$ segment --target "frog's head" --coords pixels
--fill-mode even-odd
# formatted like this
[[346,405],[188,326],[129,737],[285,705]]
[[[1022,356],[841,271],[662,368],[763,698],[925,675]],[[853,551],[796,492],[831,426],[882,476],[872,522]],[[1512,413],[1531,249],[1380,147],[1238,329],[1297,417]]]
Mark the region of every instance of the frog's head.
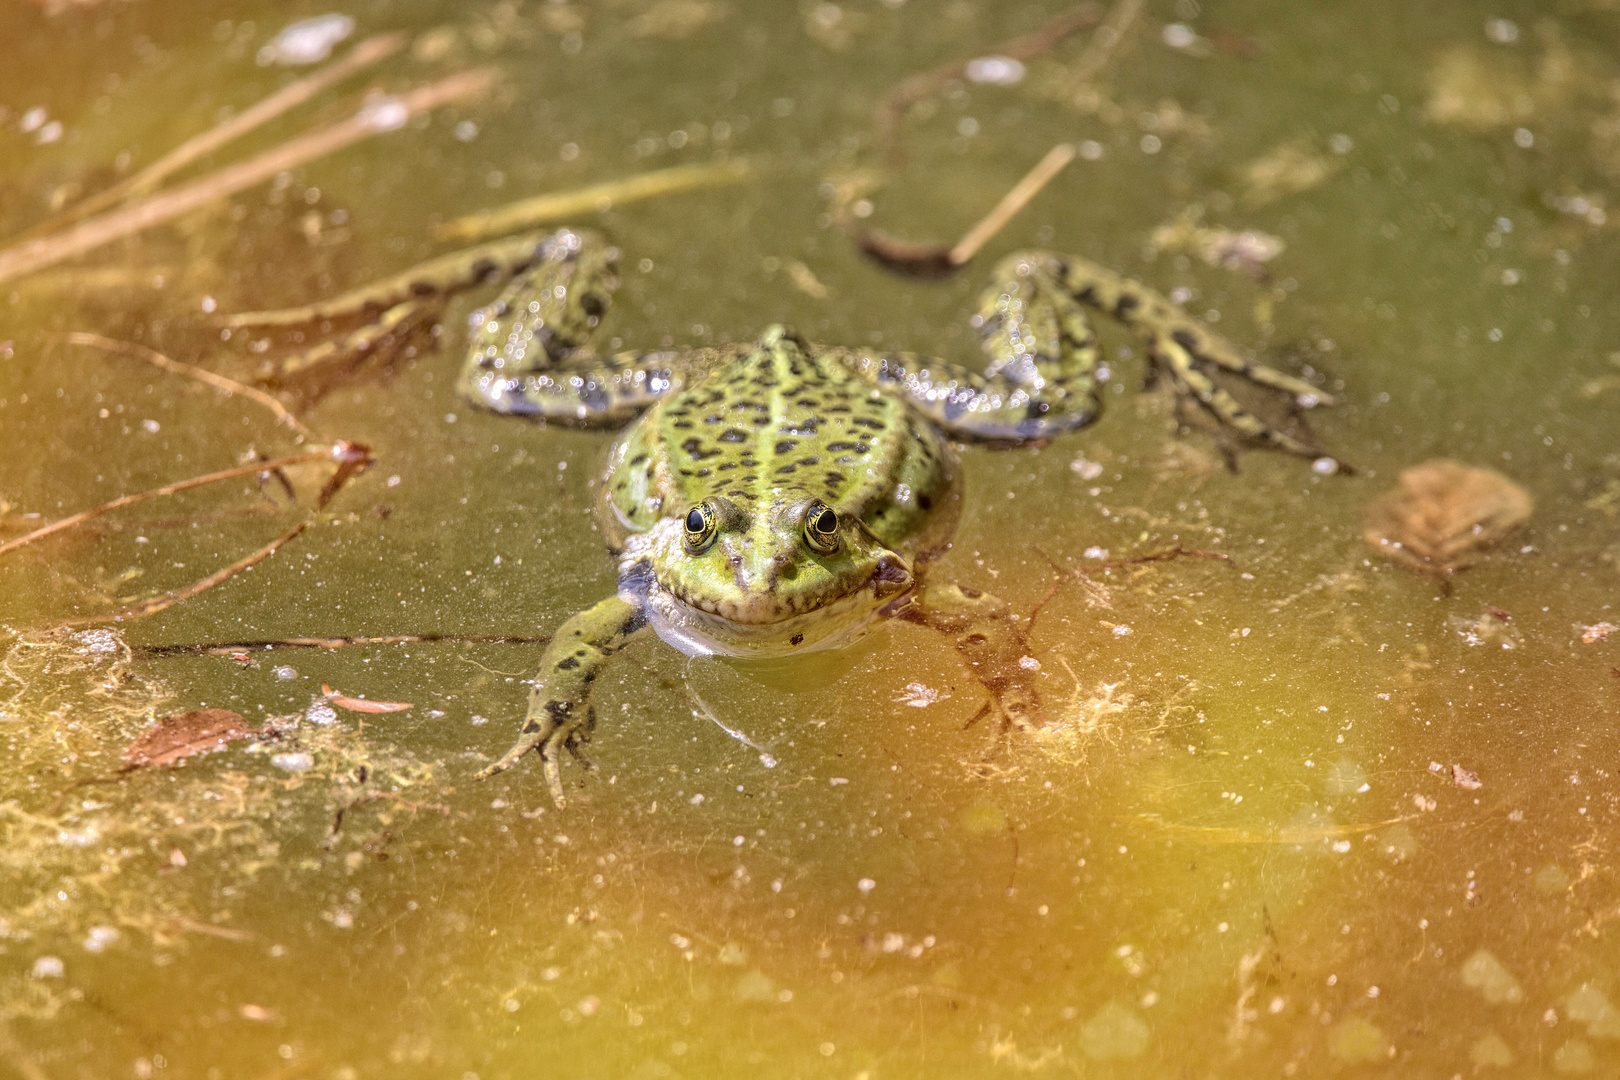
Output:
[[913,574],[902,558],[879,542],[856,517],[800,493],[746,510],[723,496],[710,497],[691,507],[683,517],[663,519],[648,535],[646,566],[652,580],[645,583],[647,612],[660,636],[688,653],[766,656],[840,645],[865,631],[884,607],[912,588]]

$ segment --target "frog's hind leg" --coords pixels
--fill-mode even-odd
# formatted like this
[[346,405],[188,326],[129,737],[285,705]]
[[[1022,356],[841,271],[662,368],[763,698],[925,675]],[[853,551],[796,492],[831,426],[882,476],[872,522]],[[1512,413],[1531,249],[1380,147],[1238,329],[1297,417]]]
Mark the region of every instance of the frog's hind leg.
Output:
[[594,724],[594,712],[589,700],[590,689],[611,656],[625,646],[647,624],[642,608],[616,596],[602,601],[565,622],[546,649],[531,688],[527,713],[518,741],[499,760],[476,774],[479,781],[511,768],[532,750],[540,754],[549,792],[558,808],[566,805],[560,771],[560,750],[567,749],[576,756]]
[[983,374],[942,360],[903,354],[847,353],[846,362],[866,379],[897,387],[915,407],[947,431],[961,438],[1018,441],[1049,437],[1090,423],[1101,409],[1097,394],[1098,343],[1080,303],[1063,291],[1041,265],[1027,261],[1003,264],[994,285],[981,294],[979,312],[973,319],[990,362]]
[[[611,262],[614,252],[593,234],[565,229],[534,232],[451,252],[327,300],[299,307],[223,315],[217,322],[228,330],[261,328],[276,329],[318,324],[321,334],[331,333],[333,323],[352,326],[356,319],[369,320],[332,339],[264,364],[260,378],[266,384],[320,389],[335,378],[348,374],[372,355],[392,359],[401,343],[419,339],[441,316],[448,298],[461,290],[514,278],[539,267],[576,264],[582,259]],[[571,306],[575,312],[592,305],[605,306],[606,300],[592,297],[586,288]]]
[[472,403],[499,413],[531,416],[589,426],[618,425],[666,394],[682,389],[696,354],[671,351],[624,353],[601,359],[588,353],[588,342],[610,302],[616,283],[616,249],[586,244],[562,249],[515,277],[495,301],[470,316],[471,336],[457,391]]
[[264,368],[260,375],[261,381],[272,386],[297,388],[318,394],[322,386],[329,385],[332,380],[352,373],[368,359],[375,355],[386,359],[394,355],[400,343],[426,336],[439,314],[438,304],[424,301],[404,301],[386,310],[376,321],[355,330],[334,341],[323,342],[313,347],[282,358]]
[[372,314],[389,310],[406,301],[446,296],[471,287],[503,281],[541,262],[566,257],[569,251],[596,244],[594,236],[566,229],[554,231],[535,231],[437,256],[401,272],[316,303],[290,308],[237,313],[218,317],[217,324],[227,329],[289,327]]
[[1323,453],[1318,447],[1273,426],[1251,412],[1212,378],[1212,370],[1225,371],[1262,387],[1288,394],[1302,407],[1333,403],[1332,397],[1311,384],[1247,358],[1228,341],[1214,333],[1152,289],[1079,257],[1030,252],[1009,257],[1002,266],[1030,265],[1059,282],[1064,293],[1115,318],[1137,332],[1147,345],[1151,364],[1157,373],[1167,376],[1173,389],[1182,399],[1195,402],[1227,430],[1295,454],[1314,457]]
[[585,242],[577,234],[569,233],[574,242],[550,245],[543,257],[515,275],[496,300],[468,318],[471,330],[466,368],[501,372],[512,378],[545,370],[573,355],[584,346],[608,307],[618,283],[616,268],[618,250],[603,244]]

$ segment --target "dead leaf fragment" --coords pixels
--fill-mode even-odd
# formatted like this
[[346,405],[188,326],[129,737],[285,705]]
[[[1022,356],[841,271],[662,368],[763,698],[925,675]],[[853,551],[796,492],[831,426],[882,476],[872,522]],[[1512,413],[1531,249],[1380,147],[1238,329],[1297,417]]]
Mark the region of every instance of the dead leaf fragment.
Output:
[[1477,774],[1464,768],[1459,764],[1453,764],[1451,768],[1452,777],[1455,785],[1466,790],[1477,790],[1483,786]]
[[636,37],[655,37],[670,40],[682,40],[704,26],[722,19],[727,12],[724,5],[706,0],[660,0],[643,13],[630,19],[626,25],[630,33]]
[[126,770],[177,762],[198,754],[220,749],[234,740],[257,734],[240,715],[229,710],[213,708],[185,712],[165,717],[128,747],[123,756]]
[[412,703],[374,701],[348,696],[333,690],[328,684],[322,683],[322,693],[331,705],[348,710],[365,713],[388,713],[406,710],[413,707]]
[[1577,626],[1581,633],[1581,639],[1584,644],[1591,644],[1604,641],[1617,629],[1615,625],[1605,621],[1589,625]]
[[1156,228],[1149,239],[1157,251],[1174,253],[1187,252],[1195,255],[1211,266],[1242,272],[1258,280],[1265,277],[1265,264],[1282,252],[1286,245],[1281,238],[1256,230],[1237,231],[1202,225],[1200,209],[1185,212],[1170,222]]
[[1439,56],[1428,74],[1429,96],[1425,109],[1428,119],[1440,123],[1452,123],[1480,130],[1528,121],[1536,111],[1534,87],[1522,73],[1491,62],[1481,50],[1468,45],[1451,47]]
[[1321,184],[1343,166],[1345,159],[1321,154],[1305,139],[1282,144],[1250,163],[1242,170],[1246,187],[1245,196],[1252,205],[1263,205],[1287,196],[1307,191]]
[[1500,473],[1438,458],[1401,472],[1397,487],[1374,500],[1368,507],[1364,529],[1364,539],[1387,558],[1419,571],[1445,577],[1476,562],[1484,551],[1526,523],[1535,505],[1529,493]]

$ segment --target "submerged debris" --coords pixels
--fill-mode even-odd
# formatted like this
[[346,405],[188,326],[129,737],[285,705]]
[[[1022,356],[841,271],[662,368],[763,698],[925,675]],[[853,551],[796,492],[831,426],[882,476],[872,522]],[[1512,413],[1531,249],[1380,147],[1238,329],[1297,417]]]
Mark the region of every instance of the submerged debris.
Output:
[[260,66],[302,66],[320,62],[328,57],[335,46],[350,36],[355,27],[355,20],[347,15],[337,14],[325,14],[293,23],[283,29],[258,52],[257,61]]
[[1268,204],[1284,197],[1304,192],[1316,187],[1336,173],[1344,164],[1343,156],[1328,156],[1317,151],[1309,141],[1299,140],[1281,144],[1243,168],[1246,200],[1253,206]]
[[1519,648],[1524,642],[1523,634],[1504,617],[1498,609],[1488,609],[1477,618],[1468,618],[1454,614],[1448,618],[1447,625],[1461,636],[1469,646],[1494,645],[1504,649]]
[[1589,625],[1578,624],[1576,628],[1579,632],[1583,643],[1590,644],[1606,641],[1617,628],[1614,624],[1604,621]]
[[195,755],[221,749],[234,740],[257,734],[240,715],[232,711],[218,708],[206,708],[166,716],[132,743],[123,753],[124,771],[151,766],[175,763]]
[[1366,513],[1364,539],[1387,558],[1421,572],[1445,577],[1474,563],[1487,550],[1527,522],[1535,505],[1528,492],[1498,472],[1466,466],[1452,460],[1434,459],[1402,472],[1397,487],[1372,501]]
[[1190,211],[1157,228],[1151,233],[1150,242],[1156,251],[1172,253],[1186,252],[1195,255],[1207,264],[1218,268],[1242,272],[1257,280],[1263,279],[1266,272],[1264,264],[1283,252],[1285,244],[1281,238],[1255,230],[1236,231],[1202,225],[1199,213]]
[[324,696],[332,705],[346,710],[365,713],[388,713],[406,710],[413,707],[412,703],[374,701],[348,696],[332,689],[328,684],[323,682],[322,691]]

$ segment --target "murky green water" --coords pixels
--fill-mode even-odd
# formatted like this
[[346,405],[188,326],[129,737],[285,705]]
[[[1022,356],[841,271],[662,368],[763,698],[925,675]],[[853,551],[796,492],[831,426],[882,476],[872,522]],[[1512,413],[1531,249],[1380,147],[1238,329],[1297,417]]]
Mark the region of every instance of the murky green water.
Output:
[[[605,436],[479,415],[451,395],[469,295],[445,317],[443,347],[294,405],[318,437],[369,442],[379,458],[306,531],[249,571],[155,615],[50,638],[20,636],[188,586],[300,521],[329,467],[291,473],[301,504],[249,478],[139,505],[1,556],[0,823],[0,1072],[25,1077],[977,1076],[1028,1072],[1106,1077],[1610,1075],[1620,1069],[1620,892],[1613,867],[1620,638],[1587,628],[1620,620],[1620,322],[1611,305],[1620,246],[1602,200],[1620,174],[1620,27],[1606,5],[1148,3],[1088,95],[1072,84],[1092,35],[1065,40],[1014,86],[954,85],[911,111],[870,221],[919,240],[956,237],[1056,141],[1094,143],[957,279],[923,284],[886,275],[832,226],[824,184],[877,168],[872,111],[898,80],[1036,28],[1057,6],[924,1],[794,5],[632,0],[581,5],[530,2],[364,5],[356,35],[406,28],[413,47],[185,173],[176,183],[352,112],[367,84],[393,90],[490,64],[500,87],[87,256],[0,284],[0,544],[67,512],[297,446],[259,405],[50,334],[98,333],[248,380],[262,362],[251,334],[224,341],[208,313],[307,303],[435,254],[434,224],[515,198],[717,157],[757,160],[756,179],[584,215],[625,249],[627,275],[607,331],[629,345],[741,339],[783,320],[819,339],[972,356],[965,316],[990,258],[1027,244],[1079,252],[1142,277],[1279,366],[1322,371],[1346,403],[1314,414],[1313,430],[1358,473],[1322,476],[1300,459],[1249,452],[1237,472],[1121,359],[1101,421],[1042,450],[964,450],[969,502],[955,548],[932,571],[1033,610],[1066,567],[1183,545],[1230,555],[1148,564],[1063,584],[1033,625],[1049,727],[1005,740],[967,724],[982,695],[945,639],[897,625],[843,653],[761,668],[685,659],[651,638],[626,650],[599,685],[593,773],[568,764],[569,809],[554,810],[533,767],[474,785],[471,774],[510,744],[539,646],[453,640],[177,656],[152,647],[349,635],[539,636],[613,585],[591,514]],[[303,7],[105,2],[49,14],[15,2],[0,12],[0,232],[17,235],[292,79],[253,58]],[[1407,467],[1438,456],[1503,471],[1536,498],[1531,523],[1446,588],[1377,557],[1361,538],[1363,509]],[[207,706],[287,721],[282,737],[116,777],[123,749],[158,716]],[[1261,230],[1287,242],[1264,283],[1149,244],[1152,232],[1196,204],[1206,225]],[[322,685],[415,707],[390,714],[308,712]]]

